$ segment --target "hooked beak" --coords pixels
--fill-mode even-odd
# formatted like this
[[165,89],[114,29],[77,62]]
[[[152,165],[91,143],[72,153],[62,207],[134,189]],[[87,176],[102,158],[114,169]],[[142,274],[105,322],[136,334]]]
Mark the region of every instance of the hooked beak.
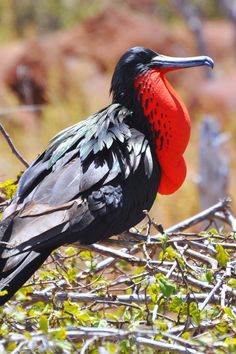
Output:
[[214,65],[214,62],[210,57],[206,56],[185,57],[173,57],[161,55],[156,55],[158,56],[153,57],[151,61],[151,66],[154,67],[161,68],[166,69],[164,68],[176,69],[192,67],[199,66],[207,65],[213,69]]

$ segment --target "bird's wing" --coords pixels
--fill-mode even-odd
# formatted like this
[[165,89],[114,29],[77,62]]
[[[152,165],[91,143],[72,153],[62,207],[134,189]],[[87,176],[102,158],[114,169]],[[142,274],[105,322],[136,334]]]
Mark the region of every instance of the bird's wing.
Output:
[[[54,248],[69,241],[65,238],[61,239],[58,235],[62,235],[69,230],[83,232],[89,225],[94,223],[94,219],[108,214],[122,206],[123,200],[123,193],[120,182],[126,179],[137,170],[142,160],[147,178],[152,174],[153,163],[149,145],[143,134],[129,127],[125,122],[126,118],[131,114],[128,110],[117,104],[113,104],[104,110],[84,121],[66,130],[55,137],[48,148],[26,171],[20,180],[16,196],[12,204],[5,213],[5,219],[10,218],[13,214],[13,223],[7,232],[0,232],[0,240],[11,243],[16,248],[3,251],[2,257],[8,257],[33,247],[47,245],[56,237]],[[101,231],[97,238],[102,238]]]
[[[142,209],[147,209],[148,191],[151,196],[151,205],[155,196],[156,191],[153,185],[157,183],[150,147],[144,135],[126,124],[126,118],[130,118],[130,112],[118,105],[112,105],[87,120],[64,131],[54,138],[49,147],[26,171],[20,179],[18,190],[11,204],[4,213],[3,219],[0,223],[0,245],[0,290],[7,290],[8,294],[0,297],[0,305],[10,299],[13,295],[39,267],[53,250],[63,244],[78,241],[82,243],[92,243],[120,232],[141,220],[142,216]],[[142,177],[143,184],[140,189],[139,176]],[[149,185],[151,177],[156,182]],[[141,203],[137,204],[140,196]]]

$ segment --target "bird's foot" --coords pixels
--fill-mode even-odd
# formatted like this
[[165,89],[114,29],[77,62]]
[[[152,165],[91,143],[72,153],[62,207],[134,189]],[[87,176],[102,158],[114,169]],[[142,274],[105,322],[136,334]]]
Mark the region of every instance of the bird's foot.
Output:
[[153,218],[151,218],[147,210],[143,210],[144,215],[146,216],[148,220],[147,225],[146,232],[146,236],[149,240],[150,238],[150,231],[152,226],[161,234],[163,235],[165,233],[164,230],[163,226],[155,221]]

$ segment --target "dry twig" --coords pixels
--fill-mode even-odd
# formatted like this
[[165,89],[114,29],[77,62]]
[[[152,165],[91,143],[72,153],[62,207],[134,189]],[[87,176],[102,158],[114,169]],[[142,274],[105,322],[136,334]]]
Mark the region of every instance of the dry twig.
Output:
[[29,165],[28,163],[19,152],[15,146],[12,140],[7,132],[1,123],[0,124],[0,131],[6,140],[12,151],[12,152],[25,167],[29,167]]

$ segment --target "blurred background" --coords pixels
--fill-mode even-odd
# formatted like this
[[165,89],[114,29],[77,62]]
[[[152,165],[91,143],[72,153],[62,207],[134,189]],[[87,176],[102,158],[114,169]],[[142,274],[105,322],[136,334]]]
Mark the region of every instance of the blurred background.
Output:
[[[16,146],[29,163],[46,147],[47,143],[57,132],[99,110],[110,102],[109,89],[111,76],[116,62],[125,50],[133,46],[145,46],[163,54],[175,56],[210,55],[215,61],[215,69],[197,68],[170,73],[168,79],[180,94],[189,110],[192,122],[192,132],[190,144],[185,155],[188,167],[187,179],[179,191],[172,196],[159,196],[151,215],[166,227],[184,219],[217,201],[220,196],[236,194],[236,44],[236,0],[230,0],[79,0],[29,0],[10,0],[0,2],[0,121],[8,132]],[[16,179],[17,174],[25,168],[14,156],[2,135],[0,139],[0,180]]]

